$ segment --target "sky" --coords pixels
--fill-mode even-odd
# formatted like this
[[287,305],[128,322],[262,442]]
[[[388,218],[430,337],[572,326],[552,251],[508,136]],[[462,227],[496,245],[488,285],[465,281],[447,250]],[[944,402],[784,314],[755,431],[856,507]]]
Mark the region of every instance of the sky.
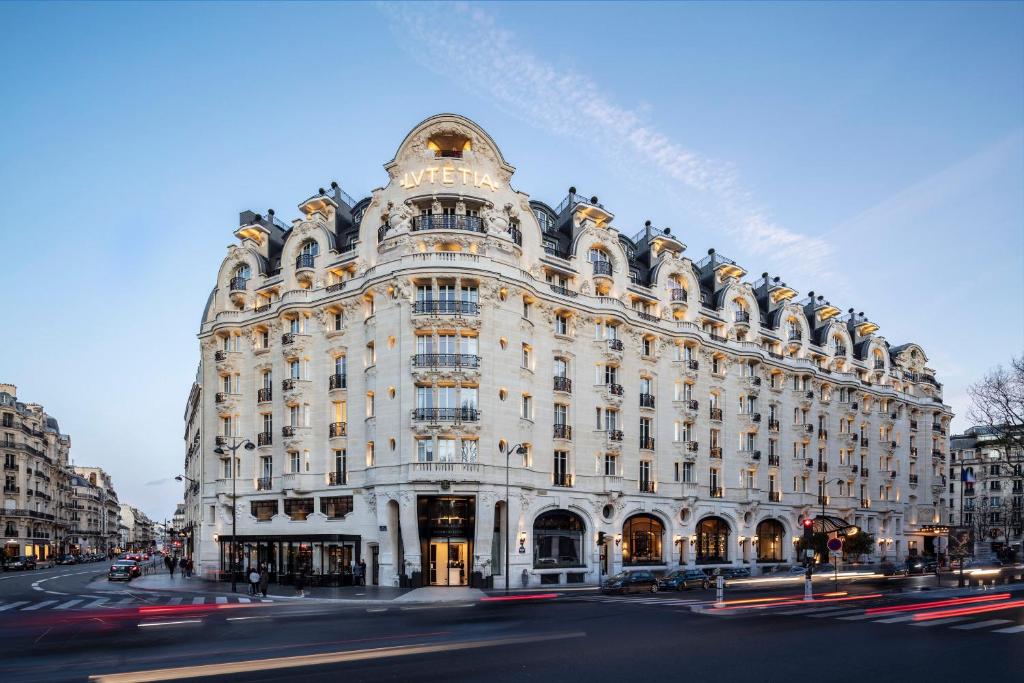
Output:
[[0,7],[0,95],[0,289],[0,380],[17,384],[20,400],[41,403],[71,437],[73,462],[101,466],[111,473],[120,496],[157,519],[169,518],[182,491],[184,407],[198,364],[198,321],[241,210],[274,208],[285,221],[298,215],[297,204],[333,179],[357,199],[387,182],[382,166],[414,124],[440,111],[464,114],[488,130],[517,171],[512,185],[555,206],[572,186],[601,199],[622,231],[632,235],[648,219],[680,236],[695,261],[711,247],[742,264],[754,280],[768,270],[802,293],[822,294],[842,309],[863,310],[892,344],[914,341],[924,348],[956,413],[955,430],[967,427],[968,385],[1024,349],[1024,3],[768,3],[714,4],[501,4],[3,3]]

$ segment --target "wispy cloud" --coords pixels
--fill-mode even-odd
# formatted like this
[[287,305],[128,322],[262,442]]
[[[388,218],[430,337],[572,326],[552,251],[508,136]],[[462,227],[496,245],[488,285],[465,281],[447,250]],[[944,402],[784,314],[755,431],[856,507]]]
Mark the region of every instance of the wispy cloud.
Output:
[[[499,25],[494,15],[480,6],[464,3],[440,6],[433,3],[379,4],[390,19],[400,45],[430,45],[429,60],[418,49],[409,52],[425,66],[478,93],[485,93],[499,108],[555,135],[585,141],[589,150],[598,150],[614,168],[658,182],[667,188],[709,230],[725,231],[745,253],[761,258],[773,267],[785,266],[787,274],[810,278],[826,275],[833,248],[824,239],[803,235],[776,223],[741,184],[732,165],[708,158],[672,139],[649,122],[650,106],[631,108],[618,105],[594,79],[573,69],[559,68],[522,47],[524,40]],[[473,35],[473,50],[467,50],[465,36]]]

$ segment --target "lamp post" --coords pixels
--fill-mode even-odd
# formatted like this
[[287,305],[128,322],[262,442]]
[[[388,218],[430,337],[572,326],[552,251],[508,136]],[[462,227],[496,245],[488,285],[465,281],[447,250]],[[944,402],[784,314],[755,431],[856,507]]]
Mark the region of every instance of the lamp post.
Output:
[[235,436],[225,436],[224,439],[231,439],[231,445],[219,446],[213,450],[215,454],[224,455],[229,451],[231,455],[232,489],[232,533],[230,549],[231,555],[231,592],[237,592],[237,574],[235,565],[237,561],[237,537],[236,533],[237,499],[236,485],[237,475],[237,462],[235,454],[238,449],[243,447],[247,450],[255,450],[256,445],[247,439]]
[[520,443],[513,446],[507,446],[503,449],[506,460],[505,523],[506,527],[505,532],[506,550],[505,555],[505,593],[508,594],[510,587],[510,559],[511,545],[510,538],[511,534],[510,519],[510,486],[509,482],[510,464],[510,455],[514,451],[519,455],[525,455],[527,452],[526,444]]

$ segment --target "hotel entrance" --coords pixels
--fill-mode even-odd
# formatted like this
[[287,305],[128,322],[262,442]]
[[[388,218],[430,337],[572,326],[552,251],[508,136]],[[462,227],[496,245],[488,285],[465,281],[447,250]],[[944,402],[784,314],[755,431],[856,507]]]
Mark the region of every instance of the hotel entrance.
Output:
[[463,586],[468,584],[467,566],[468,554],[468,542],[464,539],[434,539],[430,541],[429,552],[429,585],[444,586]]
[[447,496],[419,496],[418,501],[419,533],[422,555],[422,584],[436,586],[469,586],[480,577],[474,579],[472,562],[475,521],[475,500],[471,497]]

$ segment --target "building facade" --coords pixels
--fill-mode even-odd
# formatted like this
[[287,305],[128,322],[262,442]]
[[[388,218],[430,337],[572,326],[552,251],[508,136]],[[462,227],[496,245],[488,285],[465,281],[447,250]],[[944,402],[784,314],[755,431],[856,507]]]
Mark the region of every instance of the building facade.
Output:
[[189,393],[184,412],[184,444],[185,448],[183,486],[183,518],[177,527],[183,536],[183,544],[181,550],[185,556],[195,561],[195,551],[200,537],[206,527],[201,524],[202,514],[201,485],[203,465],[202,453],[204,448],[202,426],[203,422],[201,410],[202,404],[202,378],[200,369]]
[[980,557],[997,557],[1008,559],[1019,557],[1024,536],[1024,453],[1019,446],[1019,439],[1006,439],[999,429],[982,426],[968,428],[963,434],[952,436],[950,445],[949,488],[951,507],[948,518],[948,524],[972,528],[975,540],[975,556]]
[[66,550],[70,489],[68,465],[71,437],[61,433],[57,420],[48,415],[41,405],[18,401],[16,387],[11,384],[0,384],[0,451],[4,459],[3,507],[0,511],[0,526],[3,530],[4,554],[8,556],[28,555],[46,562]]
[[79,477],[84,479],[93,487],[98,498],[98,503],[102,511],[99,518],[98,540],[94,552],[110,555],[119,547],[119,536],[120,504],[117,493],[113,485],[112,477],[100,467],[86,466],[73,466],[73,473]]
[[155,524],[146,514],[137,508],[123,502],[120,506],[120,523],[119,530],[121,537],[121,547],[126,550],[147,550],[156,542],[157,538]]
[[301,217],[286,225],[272,213],[243,212],[202,318],[200,377],[191,394],[202,423],[186,427],[186,438],[202,468],[189,514],[199,527],[197,567],[206,574],[261,562],[283,581],[299,570],[344,583],[354,562],[367,562],[368,582],[389,585],[521,585],[583,583],[629,567],[744,566],[757,570],[795,561],[800,518],[827,510],[874,535],[873,559],[942,552],[929,526],[945,520],[949,410],[922,348],[915,344],[890,345],[867,317],[810,293],[803,300],[777,276],[748,281],[744,268],[714,251],[692,261],[679,237],[649,224],[628,235],[598,198],[571,190],[555,208],[511,187],[513,169],[485,130],[461,116],[440,114],[415,126],[386,165],[387,185],[356,202],[333,183],[299,205]]

